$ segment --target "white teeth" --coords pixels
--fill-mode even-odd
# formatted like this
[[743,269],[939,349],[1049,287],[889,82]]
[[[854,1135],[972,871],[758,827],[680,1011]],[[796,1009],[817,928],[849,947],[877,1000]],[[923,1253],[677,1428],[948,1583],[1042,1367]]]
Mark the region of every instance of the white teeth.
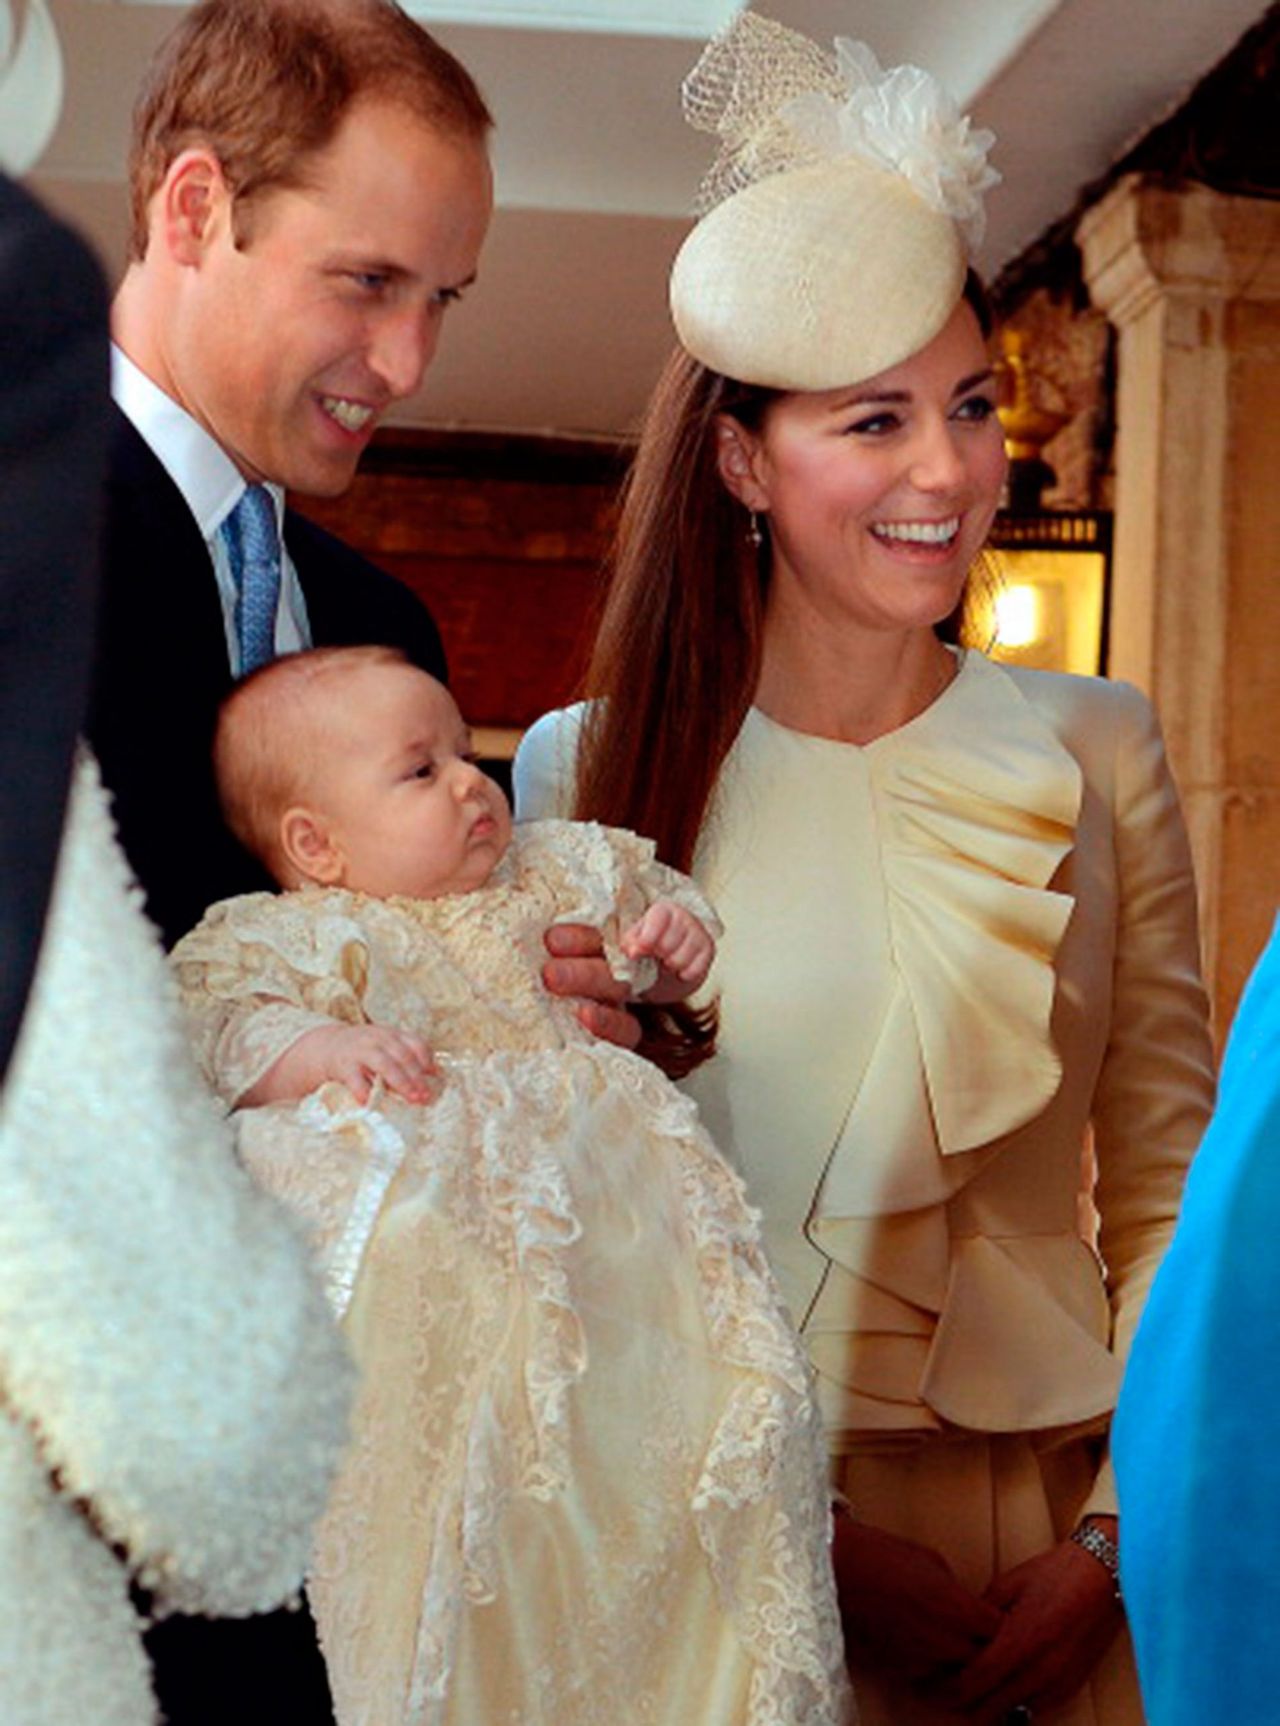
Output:
[[876,524],[872,530],[876,536],[885,539],[928,544],[942,544],[954,537],[960,527],[960,517],[952,517],[942,521],[926,521]]
[[365,428],[374,415],[374,410],[370,407],[340,398],[325,396],[320,399],[326,412],[348,431],[357,432]]

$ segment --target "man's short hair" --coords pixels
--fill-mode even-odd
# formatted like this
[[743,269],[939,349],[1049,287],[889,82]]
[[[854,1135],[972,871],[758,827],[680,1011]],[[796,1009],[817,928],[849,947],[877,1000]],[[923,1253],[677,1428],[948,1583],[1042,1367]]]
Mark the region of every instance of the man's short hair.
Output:
[[237,241],[243,239],[243,215],[252,200],[268,190],[304,184],[307,160],[331,141],[354,101],[367,95],[396,100],[443,135],[482,142],[493,120],[476,84],[461,63],[391,0],[202,0],[183,19],[156,54],[135,105],[129,165],[131,208],[130,258],[141,261],[148,246],[148,208],[172,161],[185,149],[202,143],[215,152],[234,197]]
[[332,697],[335,682],[370,665],[411,665],[401,650],[386,645],[318,648],[279,657],[238,682],[220,707],[213,747],[214,770],[224,816],[234,836],[280,880],[284,863],[279,841],[280,819],[290,806],[308,800],[316,770],[323,766],[331,708],[315,701],[317,696]]

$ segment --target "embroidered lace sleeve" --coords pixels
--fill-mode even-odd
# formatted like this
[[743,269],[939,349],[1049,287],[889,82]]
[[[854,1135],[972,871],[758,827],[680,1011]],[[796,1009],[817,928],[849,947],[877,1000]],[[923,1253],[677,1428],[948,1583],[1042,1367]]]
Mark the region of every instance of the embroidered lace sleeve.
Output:
[[363,999],[368,980],[369,956],[365,935],[343,906],[344,894],[253,894],[214,905],[198,927],[179,943],[172,956],[197,1057],[212,1087],[231,1106],[305,1033],[321,1024],[365,1022]]

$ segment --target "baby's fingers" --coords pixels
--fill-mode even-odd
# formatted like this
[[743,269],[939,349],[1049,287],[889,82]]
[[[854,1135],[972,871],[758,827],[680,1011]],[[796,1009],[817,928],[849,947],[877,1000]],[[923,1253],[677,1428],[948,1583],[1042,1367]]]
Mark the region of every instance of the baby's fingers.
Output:
[[630,957],[650,956],[664,958],[663,948],[672,938],[671,922],[674,908],[664,903],[659,903],[649,907],[638,921],[620,936],[620,947]]
[[691,920],[687,928],[680,932],[661,956],[664,967],[684,980],[696,979],[700,981],[708,969],[713,952],[713,944],[709,935],[701,926]]
[[425,1083],[429,1083],[440,1078],[440,1070],[433,1050],[426,1040],[412,1033],[394,1032],[392,1048],[408,1073]]
[[439,1070],[433,1049],[425,1039],[412,1033],[400,1033],[402,1040],[415,1059],[427,1073],[436,1074]]
[[381,1078],[386,1086],[410,1102],[423,1103],[432,1100],[438,1092],[440,1074],[431,1051],[421,1039],[402,1034],[387,1040],[366,1058],[365,1066],[369,1073]]
[[368,1101],[374,1074],[368,1063],[353,1052],[335,1059],[330,1069],[330,1076],[348,1089],[358,1103],[363,1104]]

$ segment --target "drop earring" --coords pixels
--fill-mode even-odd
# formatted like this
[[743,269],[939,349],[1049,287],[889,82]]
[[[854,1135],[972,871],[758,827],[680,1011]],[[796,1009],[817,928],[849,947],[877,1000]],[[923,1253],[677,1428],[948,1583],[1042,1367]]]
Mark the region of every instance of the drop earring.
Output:
[[757,512],[748,509],[749,523],[746,536],[749,544],[758,551],[763,542],[763,534]]

